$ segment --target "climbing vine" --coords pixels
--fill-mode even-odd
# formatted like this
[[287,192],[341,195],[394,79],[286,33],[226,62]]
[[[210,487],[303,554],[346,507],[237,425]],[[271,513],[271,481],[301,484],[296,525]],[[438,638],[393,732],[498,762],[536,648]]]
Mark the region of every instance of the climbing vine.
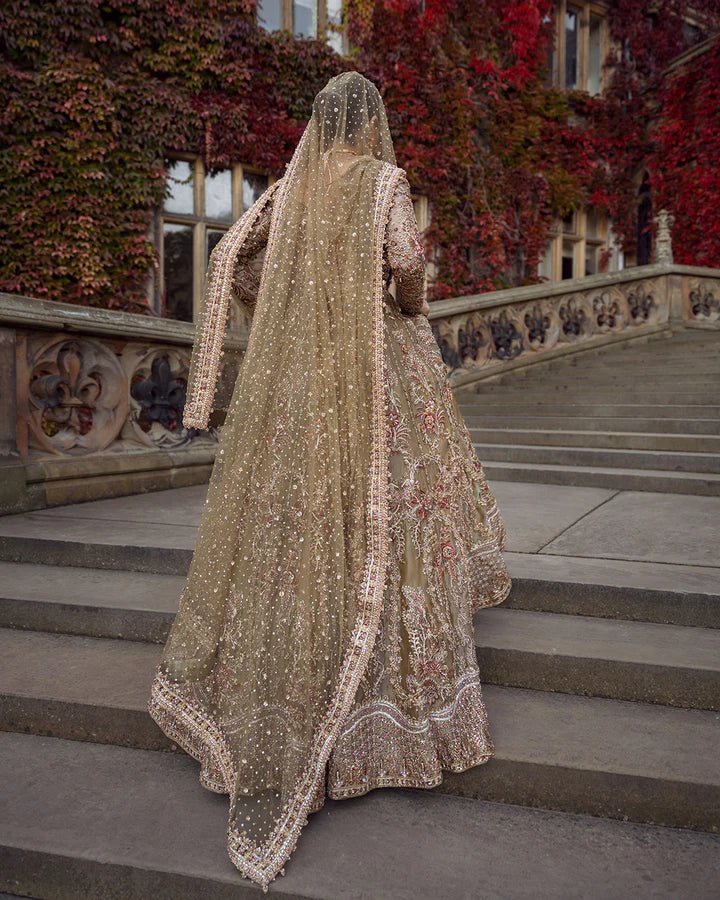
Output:
[[[375,80],[385,97],[399,159],[416,190],[429,197],[432,221],[428,242],[435,248],[434,298],[532,281],[553,219],[588,201],[612,214],[616,233],[629,249],[633,243],[637,171],[647,166],[655,200],[676,212],[678,257],[684,261],[711,264],[720,257],[717,204],[719,51],[705,55],[702,69],[665,77],[666,64],[684,48],[682,26],[686,0],[613,0],[608,16],[617,53],[609,59],[608,89],[602,99],[561,92],[548,85],[546,62],[551,43],[552,0],[347,0],[347,21],[354,55],[343,59],[321,42],[267,33],[255,25],[255,0],[62,0],[7,0],[0,8],[0,217],[3,247],[0,289],[69,302],[144,311],[147,279],[156,261],[149,231],[152,210],[161,205],[165,189],[164,156],[170,151],[198,152],[211,170],[238,160],[281,175],[309,115],[313,96],[334,73],[356,67]],[[713,0],[699,0],[692,8],[712,20]]]

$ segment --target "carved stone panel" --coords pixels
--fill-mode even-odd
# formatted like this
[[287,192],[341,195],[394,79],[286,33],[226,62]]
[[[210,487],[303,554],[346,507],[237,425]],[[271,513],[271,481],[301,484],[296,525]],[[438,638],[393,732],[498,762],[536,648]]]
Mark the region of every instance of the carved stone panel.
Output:
[[709,278],[690,278],[688,285],[688,291],[687,314],[688,318],[699,323],[708,324],[720,322],[720,280]]
[[186,430],[182,423],[182,413],[185,402],[190,356],[189,349],[164,346],[146,346],[129,344],[122,353],[122,362],[129,383],[129,412],[122,436],[149,447],[177,447],[187,442],[195,432]]
[[30,339],[27,346],[28,390],[27,421],[30,447],[57,454],[93,452],[106,449],[118,435],[126,417],[128,405],[127,386],[125,375],[112,349],[98,341],[84,337],[62,338],[56,336],[49,339],[37,337]]

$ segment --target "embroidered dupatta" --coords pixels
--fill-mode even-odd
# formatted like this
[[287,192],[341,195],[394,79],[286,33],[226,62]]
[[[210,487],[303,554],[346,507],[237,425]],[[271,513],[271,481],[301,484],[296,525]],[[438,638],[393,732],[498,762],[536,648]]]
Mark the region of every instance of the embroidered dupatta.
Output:
[[[149,711],[170,738],[201,762],[201,781],[208,789],[229,794],[228,851],[239,872],[266,887],[287,861],[309,814],[324,803],[326,765],[350,709],[374,644],[381,612],[388,553],[388,467],[384,406],[383,243],[393,193],[404,172],[396,167],[382,101],[374,85],[355,72],[333,78],[315,100],[313,115],[284,178],[275,188],[272,221],[250,339],[223,431],[193,560],[178,612],[152,687]],[[205,308],[193,354],[186,425],[205,428],[212,405],[235,260],[269,198],[265,196],[231,229],[212,254]]]

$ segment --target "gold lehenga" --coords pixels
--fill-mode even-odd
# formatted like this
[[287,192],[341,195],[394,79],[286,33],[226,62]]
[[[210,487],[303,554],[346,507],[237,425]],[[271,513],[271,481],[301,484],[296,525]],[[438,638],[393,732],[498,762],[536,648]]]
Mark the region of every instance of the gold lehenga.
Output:
[[449,385],[440,353],[422,309],[424,258],[406,177],[395,161],[380,97],[372,84],[354,72],[332,80],[316,100],[312,119],[287,172],[230,231],[212,255],[206,302],[193,354],[185,424],[205,428],[214,393],[228,303],[232,293],[254,315],[250,340],[223,431],[193,561],[178,613],[151,691],[149,711],[171,739],[200,761],[202,784],[230,796],[227,850],[240,871],[265,887],[281,871],[310,812],[322,807],[325,797],[346,798],[383,786],[431,787],[440,781],[442,769],[460,771],[488,760],[493,752],[479,681],[472,621],[473,611],[502,602],[511,585],[502,557],[504,527]]

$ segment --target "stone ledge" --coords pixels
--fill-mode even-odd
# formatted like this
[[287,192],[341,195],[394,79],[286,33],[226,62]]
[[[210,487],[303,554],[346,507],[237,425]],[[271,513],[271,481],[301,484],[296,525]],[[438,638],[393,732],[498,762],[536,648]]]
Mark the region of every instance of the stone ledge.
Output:
[[[69,304],[4,293],[0,293],[0,322],[6,326],[25,329],[42,329],[125,338],[143,339],[155,342],[192,346],[195,334],[195,327],[192,323],[107,309]],[[225,345],[228,349],[244,350],[247,345],[246,337],[227,332]]]
[[720,278],[720,269],[704,267],[697,267],[674,264],[654,264],[652,265],[632,267],[617,272],[603,273],[597,275],[557,282],[548,282],[471,295],[460,298],[450,298],[432,303],[429,319],[433,320],[465,312],[483,309],[490,309],[506,305],[582,292],[600,290],[620,284],[662,276],[678,275],[695,276],[702,278]]
[[26,464],[17,459],[9,459],[0,465],[0,478],[2,485],[0,492],[0,515],[25,512],[72,503],[84,502],[206,483],[210,476],[215,456],[215,447],[204,445],[172,450],[159,449],[124,453],[107,453],[78,457],[56,457],[33,460]]

